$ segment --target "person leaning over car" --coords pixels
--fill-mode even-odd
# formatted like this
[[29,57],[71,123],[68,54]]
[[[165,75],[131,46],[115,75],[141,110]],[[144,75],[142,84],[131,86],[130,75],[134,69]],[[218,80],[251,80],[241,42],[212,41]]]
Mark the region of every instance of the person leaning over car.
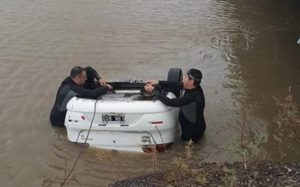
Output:
[[66,114],[67,111],[66,106],[68,102],[72,97],[77,96],[87,98],[91,98],[95,99],[104,94],[109,90],[113,89],[111,85],[107,84],[105,83],[107,82],[102,82],[103,86],[93,89],[89,89],[82,87],[85,85],[87,78],[86,70],[80,66],[76,66],[71,69],[70,76],[67,77],[61,84],[57,92],[55,102],[50,114],[50,121],[53,126],[57,126],[64,127],[64,123]]
[[[148,92],[153,92],[159,100],[163,103],[168,106],[175,107],[180,107],[179,116],[179,121],[181,126],[182,134],[181,136],[182,140],[187,141],[191,140],[196,143],[203,135],[206,129],[206,125],[204,116],[205,100],[203,91],[200,85],[202,77],[201,71],[197,69],[190,69],[184,74],[183,79],[183,83],[172,82],[166,81],[162,81],[152,80],[148,81],[144,88]],[[154,85],[161,85],[167,87],[180,87],[184,89],[184,95],[179,98],[173,98],[171,99],[161,94],[155,89]]]

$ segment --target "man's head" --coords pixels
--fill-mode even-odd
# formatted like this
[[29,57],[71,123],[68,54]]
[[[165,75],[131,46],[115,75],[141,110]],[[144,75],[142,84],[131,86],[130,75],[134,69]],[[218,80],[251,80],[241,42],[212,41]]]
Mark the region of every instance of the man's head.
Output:
[[80,86],[84,85],[87,79],[87,77],[85,69],[79,66],[76,66],[72,68],[70,74],[70,76],[75,83]]
[[190,89],[200,85],[199,84],[201,83],[202,75],[201,71],[197,69],[192,68],[190,69],[186,72],[186,73],[183,78],[184,88]]

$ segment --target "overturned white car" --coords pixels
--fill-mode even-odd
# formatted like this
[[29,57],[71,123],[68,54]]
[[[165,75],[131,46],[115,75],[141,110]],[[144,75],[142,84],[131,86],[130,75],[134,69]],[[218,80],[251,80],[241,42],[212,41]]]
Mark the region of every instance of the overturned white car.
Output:
[[[169,147],[174,140],[178,122],[178,108],[167,107],[153,96],[147,95],[143,90],[145,83],[141,82],[112,82],[110,83],[114,88],[114,92],[109,92],[101,97],[97,100],[74,97],[67,103],[67,113],[65,119],[65,126],[67,130],[68,138],[71,142],[80,143],[87,143],[91,146],[107,149],[127,151],[143,152],[149,152],[155,150],[162,151]],[[171,68],[168,73],[168,81],[174,81],[178,82],[182,81],[182,70],[177,68]],[[161,92],[170,98],[180,97],[180,90],[160,87]]]

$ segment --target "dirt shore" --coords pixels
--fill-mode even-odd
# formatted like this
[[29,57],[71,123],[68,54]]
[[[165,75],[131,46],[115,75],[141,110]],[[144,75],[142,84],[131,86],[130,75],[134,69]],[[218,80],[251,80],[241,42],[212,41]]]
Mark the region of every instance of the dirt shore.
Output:
[[300,163],[284,163],[268,161],[260,161],[248,165],[246,170],[244,164],[238,163],[231,164],[227,163],[221,165],[213,163],[203,163],[193,169],[187,168],[179,168],[162,172],[154,173],[149,175],[126,179],[110,185],[112,187],[157,187],[176,186],[180,187],[201,186],[236,186],[240,187],[259,186],[287,186],[292,187],[300,186]]

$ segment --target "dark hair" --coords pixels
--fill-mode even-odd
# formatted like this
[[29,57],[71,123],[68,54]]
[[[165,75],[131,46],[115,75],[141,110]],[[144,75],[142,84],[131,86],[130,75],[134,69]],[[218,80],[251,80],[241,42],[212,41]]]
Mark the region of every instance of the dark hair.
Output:
[[[87,76],[87,79],[84,85],[85,88],[89,89],[93,89],[101,87],[101,84],[99,83],[99,79],[101,79],[101,78],[96,70],[90,66],[88,66],[84,68],[86,72]],[[96,82],[95,80],[96,78]]]
[[187,74],[189,78],[190,79],[194,81],[194,86],[198,86],[201,82],[202,78],[202,74],[200,70],[192,68],[188,70],[187,73]]
[[90,66],[88,66],[84,68],[87,73],[87,82],[94,82],[94,80],[95,78],[98,82],[100,78],[101,80],[101,78],[96,70]]
[[71,78],[74,78],[79,75],[84,71],[85,71],[84,68],[83,68],[79,66],[76,66],[72,68],[70,74]]

